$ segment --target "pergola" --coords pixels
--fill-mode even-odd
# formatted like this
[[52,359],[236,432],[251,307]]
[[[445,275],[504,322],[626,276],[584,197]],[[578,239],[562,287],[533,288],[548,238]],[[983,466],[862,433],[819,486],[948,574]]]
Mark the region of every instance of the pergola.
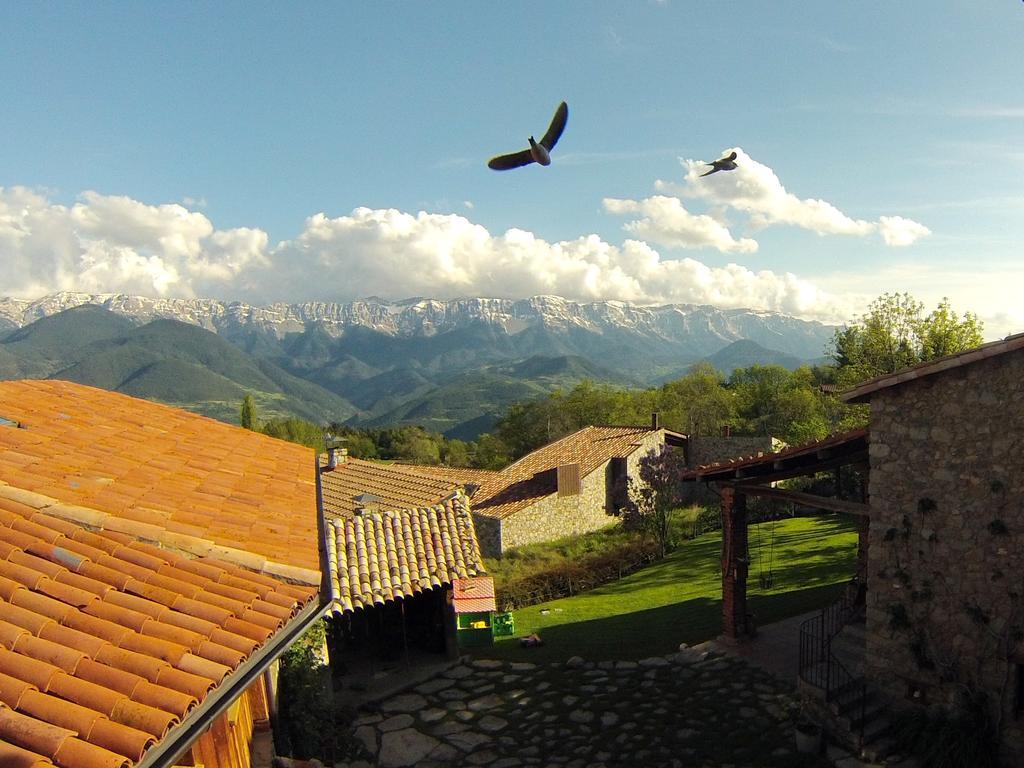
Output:
[[868,521],[867,484],[862,485],[861,502],[844,499],[835,496],[825,496],[773,487],[776,481],[834,471],[838,477],[843,467],[852,466],[862,470],[862,477],[867,478],[869,433],[866,427],[830,436],[822,440],[769,453],[700,467],[685,474],[683,480],[714,483],[720,491],[722,525],[722,636],[728,641],[741,642],[754,636],[756,629],[747,610],[746,600],[748,567],[748,524],[746,502],[748,496],[768,497],[829,511],[859,515],[858,573],[866,566]]

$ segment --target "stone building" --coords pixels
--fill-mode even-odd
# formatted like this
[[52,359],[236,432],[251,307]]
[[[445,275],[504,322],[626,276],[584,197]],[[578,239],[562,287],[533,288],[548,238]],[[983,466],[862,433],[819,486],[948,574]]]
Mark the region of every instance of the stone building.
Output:
[[1024,333],[864,383],[842,396],[848,403],[870,403],[870,520],[866,628],[866,676],[869,684],[886,695],[892,703],[954,704],[961,693],[982,694],[1001,727],[1007,765],[1024,765],[1024,617],[1020,581],[1024,568],[1024,351]]
[[510,548],[572,536],[599,529],[615,522],[619,493],[628,478],[638,479],[639,462],[645,455],[666,445],[684,448],[686,437],[653,424],[649,426],[588,426],[534,451],[499,472],[481,473],[459,470],[464,481],[471,481],[479,487],[472,495],[473,513],[482,553],[487,556],[500,556]]

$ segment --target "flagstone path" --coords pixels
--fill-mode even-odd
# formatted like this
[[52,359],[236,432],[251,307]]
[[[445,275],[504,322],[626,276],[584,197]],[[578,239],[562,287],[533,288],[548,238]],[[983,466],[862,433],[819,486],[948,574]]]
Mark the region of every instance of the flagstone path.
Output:
[[785,768],[827,766],[832,761],[795,753],[791,716],[794,697],[777,678],[741,660],[683,648],[679,653],[636,661],[588,662],[579,658],[545,665],[479,659],[459,664],[437,676],[361,711],[353,725],[355,738],[364,751],[363,758],[339,765],[360,768],[377,765],[383,768],[462,766],[513,768],[521,766],[564,766],[568,768],[609,768],[620,766],[662,766],[678,768]]

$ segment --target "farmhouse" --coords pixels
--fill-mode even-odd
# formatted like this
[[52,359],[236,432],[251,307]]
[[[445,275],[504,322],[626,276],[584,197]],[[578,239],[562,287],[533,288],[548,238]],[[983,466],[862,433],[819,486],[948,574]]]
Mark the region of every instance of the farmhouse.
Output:
[[275,707],[273,662],[327,607],[319,601],[320,576],[316,514],[314,453],[308,449],[148,401],[61,381],[6,381],[0,389],[0,765],[77,768],[192,766],[249,768],[252,740],[265,739]]
[[499,556],[509,548],[580,534],[606,526],[613,522],[627,478],[638,478],[639,461],[645,455],[666,445],[684,448],[686,437],[653,424],[649,427],[623,426],[589,426],[536,450],[499,472],[478,476],[479,489],[472,497],[476,527],[483,553],[488,556]]
[[[1024,622],[1018,576],[1024,569],[1024,482],[1024,333],[865,382],[841,396],[849,403],[870,403],[870,426],[771,454],[698,467],[689,478],[717,483],[723,498],[723,635],[738,643],[757,633],[746,606],[746,497],[753,495],[778,498],[859,517],[858,576],[842,600],[805,622],[800,632],[799,661],[801,685],[820,696],[834,727],[846,729],[854,744],[882,754],[888,749],[885,731],[894,712],[918,706],[969,715],[974,723],[992,723],[1000,741],[1000,757],[1007,766],[1024,764]],[[866,483],[849,498],[819,496],[771,487],[773,481],[822,473],[854,471]]]

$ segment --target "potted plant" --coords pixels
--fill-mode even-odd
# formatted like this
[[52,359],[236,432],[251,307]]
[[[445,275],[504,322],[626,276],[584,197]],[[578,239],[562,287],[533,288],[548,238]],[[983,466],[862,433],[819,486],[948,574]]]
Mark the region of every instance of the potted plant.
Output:
[[796,748],[798,753],[807,754],[817,754],[821,752],[823,734],[821,726],[804,716],[796,720],[795,729]]

